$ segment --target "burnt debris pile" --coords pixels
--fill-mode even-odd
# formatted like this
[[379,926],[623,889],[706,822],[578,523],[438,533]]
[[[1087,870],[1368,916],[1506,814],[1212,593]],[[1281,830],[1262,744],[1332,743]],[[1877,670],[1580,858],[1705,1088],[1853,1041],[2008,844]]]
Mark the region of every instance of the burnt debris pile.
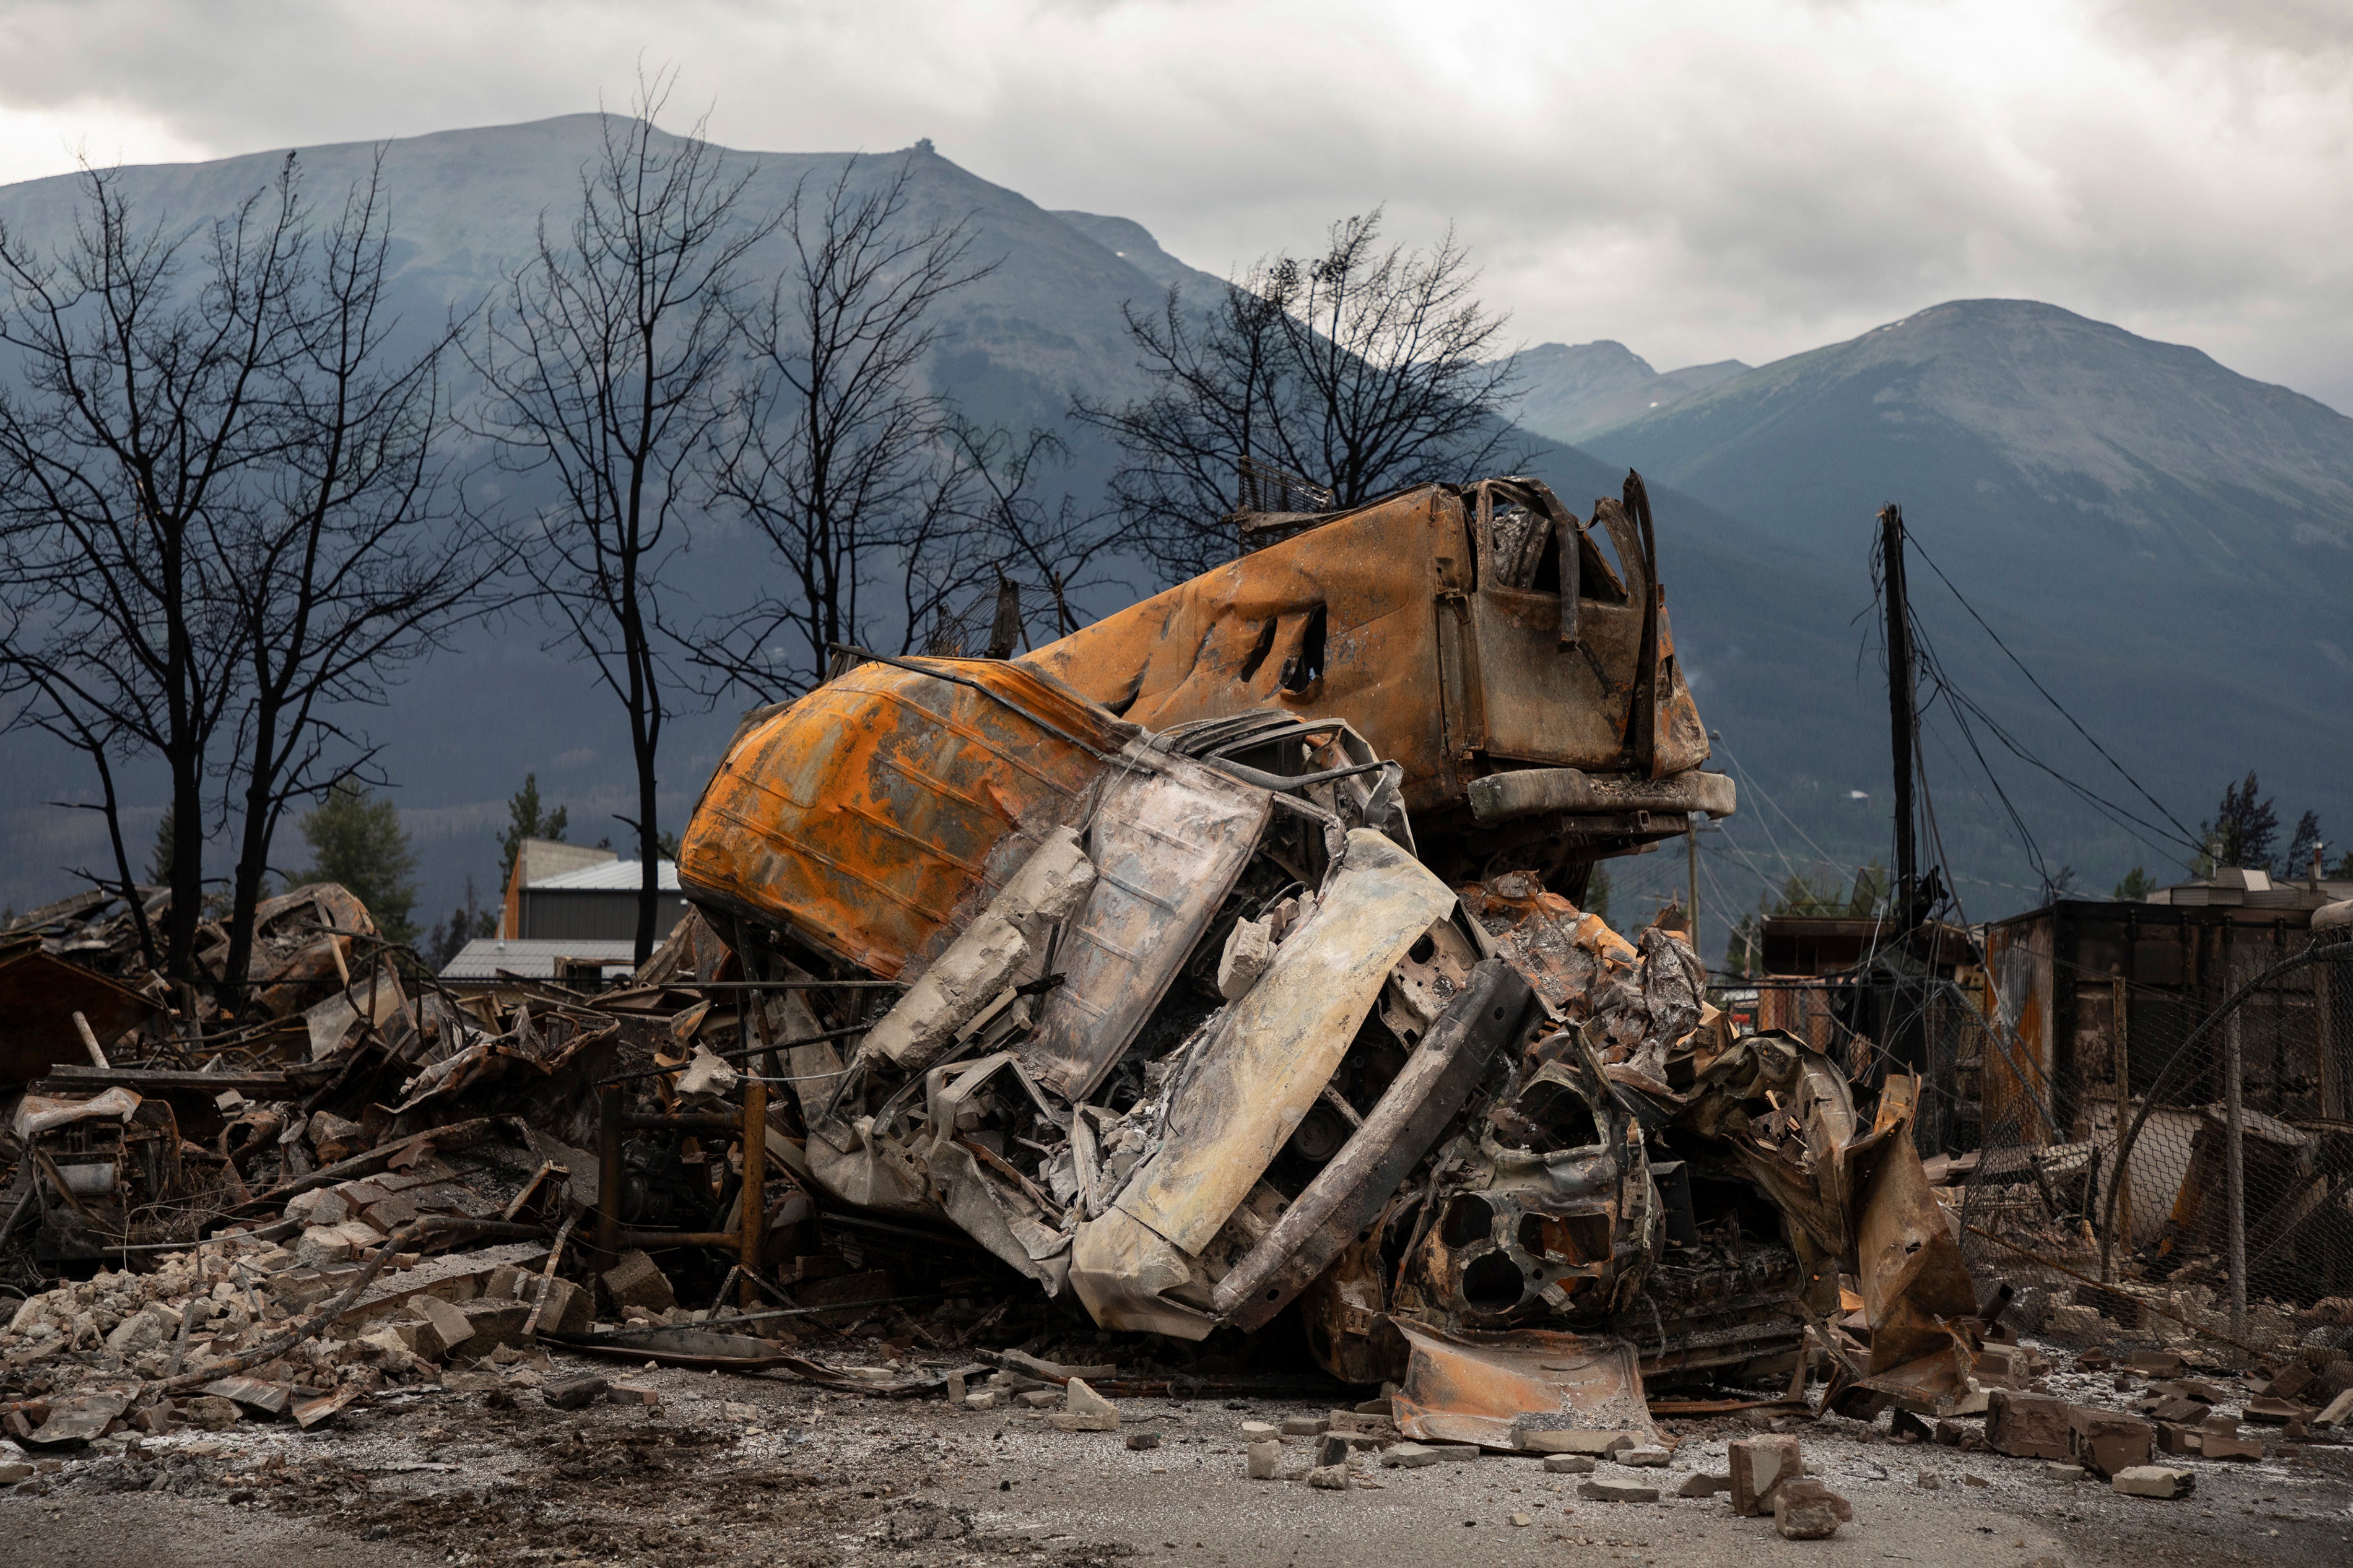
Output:
[[[1947,1408],[1978,1396],[1989,1325],[1910,1131],[1917,1086],[1899,1073],[1863,1083],[1793,1036],[1736,1032],[1672,920],[1627,939],[1577,906],[1598,860],[1644,849],[1734,805],[1675,658],[1639,480],[1582,521],[1532,480],[1416,488],[1362,509],[1243,538],[1288,537],[1020,659],[895,658],[844,648],[826,685],[744,721],[687,826],[678,866],[691,909],[647,965],[616,989],[509,978],[455,990],[388,945],[343,889],[307,887],[263,906],[252,986],[235,1003],[145,969],[137,912],[94,896],[19,921],[1,944],[0,1279],[23,1296],[0,1339],[0,1404],[74,1428],[209,1398],[313,1422],[389,1382],[517,1363],[541,1343],[697,1365],[779,1368],[871,1394],[956,1387],[982,1345],[1126,1344],[1130,1387],[1242,1377],[1391,1386],[1398,1436],[1535,1447],[1578,1429],[1652,1436],[1646,1394],[1771,1379],[1771,1396],[1802,1402],[1810,1372],[1836,1409]],[[857,1329],[889,1337],[889,1367],[840,1361]]]

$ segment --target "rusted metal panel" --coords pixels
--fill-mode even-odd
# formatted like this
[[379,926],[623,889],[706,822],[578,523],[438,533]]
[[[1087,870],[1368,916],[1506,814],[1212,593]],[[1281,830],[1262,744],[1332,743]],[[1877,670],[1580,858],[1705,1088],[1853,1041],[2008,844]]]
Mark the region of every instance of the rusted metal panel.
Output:
[[[1345,717],[1382,755],[1403,764],[1405,801],[1415,812],[1461,805],[1470,777],[1496,763],[1622,770],[1642,614],[1641,599],[1617,584],[1597,554],[1588,563],[1589,597],[1579,602],[1578,643],[1562,647],[1558,592],[1508,586],[1478,563],[1462,490],[1430,484],[1361,508],[1212,571],[1026,657],[1131,720],[1155,729],[1261,708]],[[1657,774],[1683,772],[1705,760],[1707,741],[1661,617]]]
[[9,951],[0,951],[0,1085],[17,1084],[44,1076],[55,1065],[89,1063],[90,1058],[71,1018],[75,1012],[82,1013],[102,1047],[163,1011],[156,1003],[103,976],[44,952],[37,938],[16,939]]
[[1120,1198],[1119,1206],[1187,1254],[1198,1254],[1217,1234],[1316,1100],[1393,969],[1427,929],[1450,910],[1455,895],[1422,866],[1378,833],[1358,828],[1348,836],[1345,857],[1303,929],[1283,942],[1265,976],[1228,1010],[1215,1040],[1173,1110],[1165,1142]]
[[1016,663],[934,659],[917,669],[877,663],[860,666],[781,710],[748,724],[732,743],[689,823],[678,862],[681,883],[699,900],[787,926],[814,944],[884,978],[934,956],[1057,826],[1083,818],[1090,793],[1136,733],[1046,676]]
[[2053,1000],[2052,931],[2047,920],[1989,926],[1986,935],[1986,968],[1989,978],[1989,999],[1993,1005],[1992,1041],[1981,1068],[1982,1103],[1980,1124],[1988,1129],[2008,1122],[2022,1143],[2048,1142],[2061,1135],[2049,1118],[2053,1082],[2052,1032]]
[[[1409,807],[1434,797],[1444,768],[1434,613],[1441,574],[1453,570],[1469,576],[1461,507],[1450,492],[1433,485],[1338,518],[1297,537],[1223,565],[1027,656],[1026,659],[1150,730],[1259,709],[1346,716],[1379,753],[1403,764]],[[1322,649],[1308,647],[1311,626],[1317,631]]]
[[1975,1289],[1950,1216],[1932,1193],[1909,1130],[1918,1094],[1918,1079],[1896,1073],[1885,1080],[1873,1131],[1884,1140],[1862,1191],[1854,1248],[1866,1318],[1872,1328],[1870,1370],[1875,1376],[1929,1356],[1940,1357],[1952,1367],[1953,1384],[1970,1369],[1955,1360],[1956,1322],[1978,1314]]
[[1132,1041],[1202,935],[1255,847],[1272,809],[1268,793],[1186,758],[1155,753],[1151,773],[1131,773],[1109,781],[1086,836],[1097,881],[1078,918],[1065,929],[1054,964],[1066,982],[1049,995],[1036,1034],[1019,1048],[1021,1061],[1038,1080],[1074,1102],[1087,1097]]
[[1539,1434],[1578,1430],[1626,1432],[1645,1447],[1655,1443],[1657,1436],[1645,1404],[1634,1346],[1624,1340],[1535,1330],[1489,1333],[1453,1333],[1392,1317],[1390,1321],[1409,1347],[1406,1374],[1392,1405],[1398,1427],[1410,1438],[1469,1443],[1499,1449],[1546,1451]]

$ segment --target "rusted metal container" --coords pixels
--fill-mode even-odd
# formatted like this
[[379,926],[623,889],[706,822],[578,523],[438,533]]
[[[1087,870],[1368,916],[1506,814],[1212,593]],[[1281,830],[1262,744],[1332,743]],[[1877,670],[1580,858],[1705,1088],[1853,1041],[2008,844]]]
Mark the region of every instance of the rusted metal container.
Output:
[[681,884],[697,901],[788,929],[811,945],[884,979],[924,963],[947,944],[1057,825],[1082,821],[1092,796],[1136,733],[1039,671],[1008,661],[930,660],[920,667],[867,662],[787,706],[756,714],[739,730],[691,818],[678,857]]
[[1124,610],[1024,658],[1115,712],[1152,730],[1259,709],[1347,719],[1379,754],[1403,764],[1403,795],[1423,837],[1545,818],[1589,858],[1685,831],[1688,812],[1731,813],[1731,781],[1698,772],[1709,742],[1679,664],[1647,549],[1632,518],[1617,500],[1599,502],[1592,524],[1580,523],[1537,481],[1499,479],[1466,487],[1428,484],[1324,521]]

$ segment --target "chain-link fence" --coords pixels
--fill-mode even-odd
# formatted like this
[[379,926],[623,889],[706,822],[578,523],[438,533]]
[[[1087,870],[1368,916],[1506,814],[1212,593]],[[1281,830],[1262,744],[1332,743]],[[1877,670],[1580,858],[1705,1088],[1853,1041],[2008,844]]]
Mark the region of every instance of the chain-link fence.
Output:
[[2156,981],[2126,978],[2123,963],[2094,964],[2050,934],[1990,952],[1973,1084],[1980,1124],[1973,1151],[1956,1163],[1967,1249],[1980,1278],[2007,1279],[2021,1293],[2020,1318],[2060,1342],[2192,1343],[2269,1357],[2297,1351],[2336,1378],[2350,1382],[2342,1353],[2353,1345],[2353,946],[2215,926],[2161,939],[2184,944],[2189,957]]

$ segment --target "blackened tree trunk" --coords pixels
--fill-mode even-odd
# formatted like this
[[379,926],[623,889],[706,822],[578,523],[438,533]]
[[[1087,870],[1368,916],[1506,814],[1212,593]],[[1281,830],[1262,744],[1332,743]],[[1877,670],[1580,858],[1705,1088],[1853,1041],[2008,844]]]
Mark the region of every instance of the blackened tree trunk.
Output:
[[669,86],[665,79],[641,84],[632,116],[607,118],[601,154],[583,174],[580,206],[565,241],[541,230],[536,254],[512,276],[472,361],[489,393],[482,433],[496,442],[505,466],[551,482],[558,497],[519,556],[561,645],[586,662],[626,713],[637,783],[637,816],[620,818],[634,831],[643,868],[636,940],[638,963],[651,953],[659,899],[658,752],[670,700],[664,573],[689,542],[688,521],[711,491],[712,443],[740,338],[738,264],[777,224],[740,212],[747,174],[736,174],[697,127],[679,138],[654,126]]

